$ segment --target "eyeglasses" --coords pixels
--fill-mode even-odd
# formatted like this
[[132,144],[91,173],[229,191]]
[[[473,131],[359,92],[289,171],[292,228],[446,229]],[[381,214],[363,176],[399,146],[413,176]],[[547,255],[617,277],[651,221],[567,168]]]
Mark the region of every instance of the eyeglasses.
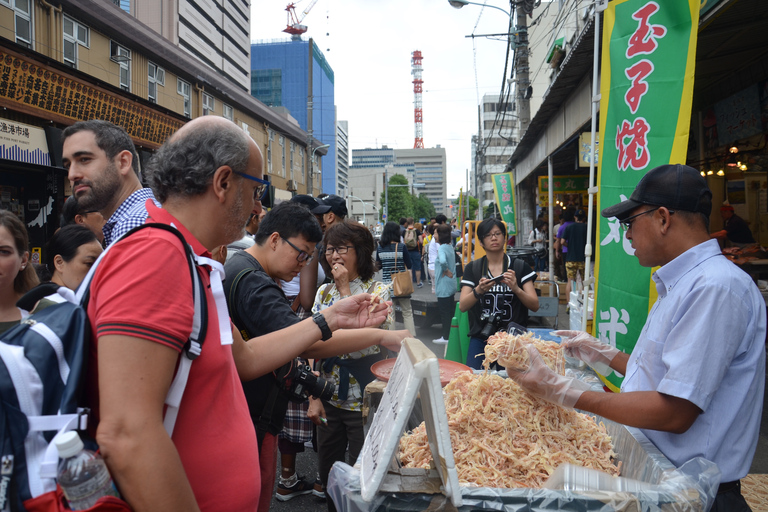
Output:
[[[660,206],[644,211],[620,221],[620,224],[624,231],[628,231],[632,226],[632,222],[639,217],[646,214],[651,213],[661,208]],[[670,215],[674,213],[673,210],[669,210]]]
[[502,232],[492,232],[494,233],[489,233],[483,237],[484,239],[493,238],[503,238],[503,236],[504,236]]
[[348,250],[352,248],[354,248],[354,246],[339,246],[337,247],[327,247],[325,250],[325,255],[327,256],[331,256],[335,250],[339,255],[347,254]]
[[306,252],[300,249],[288,240],[282,237],[280,238],[298,252],[296,259],[300,262],[308,262],[312,259],[313,255]]
[[249,179],[255,181],[260,184],[254,189],[254,201],[262,201],[265,197],[269,189],[270,182],[241,172],[233,171],[236,174],[244,178]]

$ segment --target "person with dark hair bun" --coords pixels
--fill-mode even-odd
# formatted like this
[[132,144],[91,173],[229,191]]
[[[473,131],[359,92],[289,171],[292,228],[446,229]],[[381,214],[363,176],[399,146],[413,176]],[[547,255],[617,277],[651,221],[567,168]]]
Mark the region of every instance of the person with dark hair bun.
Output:
[[30,256],[28,248],[29,243],[27,231],[22,221],[14,214],[6,210],[0,210],[0,334],[16,325],[30,313],[17,307],[16,303],[19,298],[38,284],[39,280],[35,271],[30,263]]
[[57,231],[49,241],[47,246],[45,264],[51,276],[50,281],[72,290],[76,290],[103,250],[98,238],[88,227],[73,224],[64,227]]
[[67,198],[62,209],[60,220],[60,227],[64,227],[72,224],[83,225],[89,229],[94,233],[101,244],[104,244],[104,238],[103,227],[106,221],[100,212],[95,210],[89,210],[83,207],[78,203],[77,199],[74,195]]

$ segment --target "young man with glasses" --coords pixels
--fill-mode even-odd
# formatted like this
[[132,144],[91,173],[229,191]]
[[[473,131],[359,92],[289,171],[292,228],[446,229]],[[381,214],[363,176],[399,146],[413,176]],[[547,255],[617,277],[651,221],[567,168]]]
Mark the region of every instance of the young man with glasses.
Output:
[[620,393],[597,392],[581,381],[555,374],[544,365],[534,347],[528,347],[532,363],[527,373],[508,369],[509,375],[534,394],[564,406],[577,408],[640,429],[677,468],[696,456],[713,461],[721,471],[721,481],[712,511],[749,511],[740,491],[740,481],[749,471],[758,440],[765,383],[766,310],[764,301],[751,277],[725,258],[709,233],[712,194],[698,170],[679,164],[655,167],[642,178],[629,199],[602,211],[604,217],[619,219],[642,267],[660,267],[652,276],[658,294],[632,353],[627,355],[581,331],[560,331],[567,355],[581,359],[606,373],[613,370],[625,376]]
[[[245,340],[282,330],[300,322],[276,280],[291,281],[306,265],[312,262],[315,247],[322,237],[322,231],[313,213],[303,205],[293,201],[276,205],[263,219],[255,238],[255,245],[232,256],[224,266],[226,277],[224,287],[231,318]],[[278,435],[282,429],[289,398],[281,391],[287,384],[272,373],[242,384],[259,443],[262,489],[258,511],[268,511],[276,478]],[[406,334],[376,329],[362,329],[336,333],[328,342],[319,341],[300,355],[306,358],[329,357],[383,343],[396,348]],[[313,483],[301,479],[295,474],[282,475],[277,497],[283,501],[313,491]]]

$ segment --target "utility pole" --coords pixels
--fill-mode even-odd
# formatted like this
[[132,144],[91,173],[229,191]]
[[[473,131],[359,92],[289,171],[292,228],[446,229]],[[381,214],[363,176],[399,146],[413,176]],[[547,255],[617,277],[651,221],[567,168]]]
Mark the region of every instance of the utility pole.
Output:
[[307,167],[309,170],[307,194],[314,196],[313,176],[314,172],[313,131],[313,47],[314,43],[312,38],[309,39],[308,60],[308,85],[307,108],[307,135],[308,139],[307,148],[307,155],[309,159],[309,164]]
[[526,13],[522,3],[515,3],[516,24],[515,31],[515,42],[514,49],[515,53],[514,64],[514,71],[516,78],[516,92],[518,112],[519,128],[518,140],[522,138],[530,122],[530,90],[529,65],[527,23],[526,15],[531,13]]

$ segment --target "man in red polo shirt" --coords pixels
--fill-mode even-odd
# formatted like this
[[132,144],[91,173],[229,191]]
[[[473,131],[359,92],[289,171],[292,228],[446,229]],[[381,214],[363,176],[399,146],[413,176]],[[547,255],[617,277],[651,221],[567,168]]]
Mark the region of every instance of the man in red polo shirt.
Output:
[[[211,259],[200,274],[206,290],[208,325],[202,353],[193,363],[171,438],[164,427],[165,400],[179,360],[179,354],[191,331],[193,321],[192,284],[184,249],[174,235],[158,229],[147,229],[113,245],[93,276],[88,313],[95,336],[91,356],[91,402],[98,424],[96,435],[102,453],[121,494],[135,510],[224,511],[255,510],[259,497],[259,468],[256,436],[239,381],[253,379],[283,365],[320,339],[327,340],[336,328],[354,328],[378,325],[386,318],[388,305],[378,303],[369,314],[370,296],[355,296],[340,302],[335,310],[305,320],[283,330],[244,342],[228,319],[221,283],[223,268]],[[262,158],[256,143],[236,125],[222,118],[207,115],[187,123],[158,151],[147,176],[162,209],[147,201],[149,221],[172,225],[180,231],[198,256],[210,258],[210,250],[241,238],[248,215],[260,207],[266,183],[262,178]]]

